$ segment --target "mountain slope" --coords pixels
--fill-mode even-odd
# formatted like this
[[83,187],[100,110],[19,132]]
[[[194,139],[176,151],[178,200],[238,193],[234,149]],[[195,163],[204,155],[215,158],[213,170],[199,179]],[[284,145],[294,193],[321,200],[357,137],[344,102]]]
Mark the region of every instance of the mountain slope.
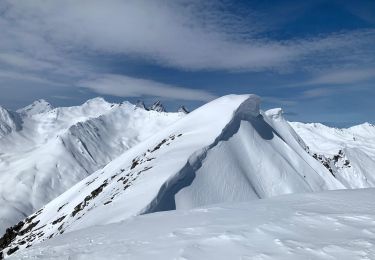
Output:
[[16,113],[10,111],[0,106],[0,139],[9,134],[12,132],[21,130],[22,126],[22,120],[20,116]]
[[295,130],[307,144],[309,153],[328,168],[337,179],[347,188],[358,188],[375,187],[375,175],[373,169],[375,169],[375,126],[367,123],[345,129],[331,128],[321,124],[308,124],[292,122],[290,123]]
[[99,98],[87,102],[81,106],[61,108],[37,112],[33,109],[23,109],[21,114],[23,122],[22,129],[9,133],[0,140],[0,234],[4,232],[6,227],[13,225],[50,201],[96,170],[102,167],[126,150],[179,119],[182,115],[175,113],[159,113],[136,108],[131,103],[111,104]]
[[[251,110],[246,103],[239,107],[236,114],[217,139],[215,143],[207,153],[201,168],[196,171],[196,176],[192,184],[178,193],[176,197],[182,208],[189,208],[216,203],[235,201],[246,201],[250,198],[265,198],[290,193],[315,191],[342,188],[343,186],[330,176],[324,168],[306,153],[296,139],[296,135],[283,118],[280,110],[271,110],[264,113],[257,109]],[[209,194],[205,192],[209,186]]]
[[14,228],[9,230],[3,239],[4,252],[18,250],[63,233],[70,232],[92,226],[119,222],[132,216],[164,210],[191,208],[216,203],[245,201],[297,192],[307,192],[343,188],[342,184],[330,174],[328,170],[306,152],[297,135],[282,117],[280,110],[272,110],[265,113],[259,110],[259,98],[254,95],[245,95],[239,96],[231,95],[217,99],[197,109],[139,144],[134,146],[123,154],[64,193]]
[[238,204],[222,204],[191,210],[170,211],[136,217],[123,222],[87,228],[62,235],[15,254],[11,259],[163,259],[276,259],[282,260],[318,259],[375,259],[375,214],[374,189],[334,191],[310,194],[296,194]]

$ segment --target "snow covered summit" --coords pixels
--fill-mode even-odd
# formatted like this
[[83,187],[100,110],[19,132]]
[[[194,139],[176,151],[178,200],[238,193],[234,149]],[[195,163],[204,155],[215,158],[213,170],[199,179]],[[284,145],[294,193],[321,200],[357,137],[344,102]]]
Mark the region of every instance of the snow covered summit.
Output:
[[139,108],[147,110],[147,109],[144,102],[139,100],[136,102],[136,107]]
[[44,113],[52,110],[53,109],[52,105],[43,99],[38,99],[40,100],[35,101],[31,104],[25,107],[18,110],[16,111],[20,114],[24,116],[32,116],[36,114]]
[[179,107],[177,111],[180,113],[188,114],[190,112],[186,107],[182,105],[182,106]]
[[160,102],[162,101],[156,101],[153,105],[149,107],[149,110],[151,110],[159,112],[166,112],[166,111],[162,103]]

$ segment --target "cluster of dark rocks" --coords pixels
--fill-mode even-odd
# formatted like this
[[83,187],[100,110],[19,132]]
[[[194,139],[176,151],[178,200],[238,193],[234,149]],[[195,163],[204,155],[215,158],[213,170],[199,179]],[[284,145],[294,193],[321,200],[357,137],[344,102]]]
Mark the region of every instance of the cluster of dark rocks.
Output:
[[[327,168],[334,177],[336,177],[336,175],[337,169],[342,168],[349,168],[351,167],[350,162],[349,160],[345,158],[344,152],[341,150],[339,150],[338,154],[335,155],[331,157],[326,157],[326,156],[315,153],[312,154],[313,158],[320,162],[323,166]],[[340,164],[338,163],[341,162]]]
[[[159,100],[153,103],[151,106],[147,107],[143,101],[139,100],[138,100],[136,104],[136,107],[139,108],[144,109],[148,111],[165,112],[166,112],[166,110],[163,104]],[[188,114],[189,112],[189,110],[183,105],[178,108],[177,112],[182,113]]]

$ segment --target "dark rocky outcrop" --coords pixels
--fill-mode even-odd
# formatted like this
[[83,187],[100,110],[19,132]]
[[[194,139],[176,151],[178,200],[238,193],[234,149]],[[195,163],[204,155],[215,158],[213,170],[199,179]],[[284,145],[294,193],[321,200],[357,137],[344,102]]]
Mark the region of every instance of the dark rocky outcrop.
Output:
[[159,112],[166,112],[166,111],[163,105],[160,101],[157,101],[148,109],[151,110]]
[[135,106],[137,107],[135,108],[140,108],[146,110],[148,110],[146,107],[144,102],[140,100],[137,101]]
[[191,112],[186,108],[186,107],[182,105],[182,106],[179,107],[178,112],[181,113],[187,114]]

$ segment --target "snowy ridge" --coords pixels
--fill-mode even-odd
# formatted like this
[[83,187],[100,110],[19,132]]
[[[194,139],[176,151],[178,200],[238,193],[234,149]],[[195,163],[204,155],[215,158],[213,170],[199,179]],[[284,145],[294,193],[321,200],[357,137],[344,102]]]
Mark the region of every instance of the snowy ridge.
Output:
[[187,114],[190,112],[186,107],[182,105],[182,106],[179,107],[177,111],[177,112]]
[[320,124],[315,123],[311,124],[292,122],[291,125],[304,141],[307,145],[307,151],[315,158],[319,161],[347,188],[363,188],[375,186],[375,175],[372,173],[375,166],[375,126],[368,123],[344,129],[333,128]]
[[22,128],[22,120],[18,114],[10,111],[0,106],[0,139],[5,136],[11,133],[11,132],[18,131]]
[[295,142],[289,131],[282,131],[289,126],[285,120],[279,125],[268,117],[266,113],[259,111],[259,97],[252,96],[241,104],[228,124],[224,127],[222,132],[211,145],[204,149],[204,153],[199,153],[198,160],[193,161],[190,165],[199,165],[193,174],[194,179],[190,185],[177,193],[175,197],[177,208],[193,208],[216,203],[240,201],[247,201],[252,199],[269,197],[287,193],[298,192],[318,191],[328,189],[335,189],[344,187],[333,178],[327,175],[327,171],[307,155]]
[[162,101],[156,101],[153,105],[149,107],[149,110],[151,110],[159,112],[166,112],[166,111],[162,103],[160,102]]
[[53,106],[46,101],[42,99],[38,99],[40,100],[35,101],[31,104],[25,107],[18,110],[17,109],[17,113],[21,114],[23,116],[32,116],[36,114],[44,113],[52,110],[53,108]]
[[138,100],[136,103],[136,107],[139,108],[147,110],[145,103],[142,101]]
[[142,142],[134,146],[104,167],[77,184],[5,234],[4,251],[5,255],[55,236],[92,226],[119,222],[133,216],[163,210],[190,208],[216,203],[245,201],[297,192],[306,192],[340,188],[344,186],[332,176],[329,171],[306,152],[296,138],[289,125],[281,116],[275,118],[273,113],[269,112],[270,116],[259,110],[259,99],[256,95],[231,96],[220,98],[205,105],[189,114]]
[[102,167],[126,150],[183,116],[177,113],[160,113],[138,109],[130,103],[112,104],[101,98],[97,98],[75,107],[57,108],[44,112],[23,117],[22,129],[12,132],[0,139],[0,233],[4,234],[5,228],[13,225],[41,207],[98,169]]

